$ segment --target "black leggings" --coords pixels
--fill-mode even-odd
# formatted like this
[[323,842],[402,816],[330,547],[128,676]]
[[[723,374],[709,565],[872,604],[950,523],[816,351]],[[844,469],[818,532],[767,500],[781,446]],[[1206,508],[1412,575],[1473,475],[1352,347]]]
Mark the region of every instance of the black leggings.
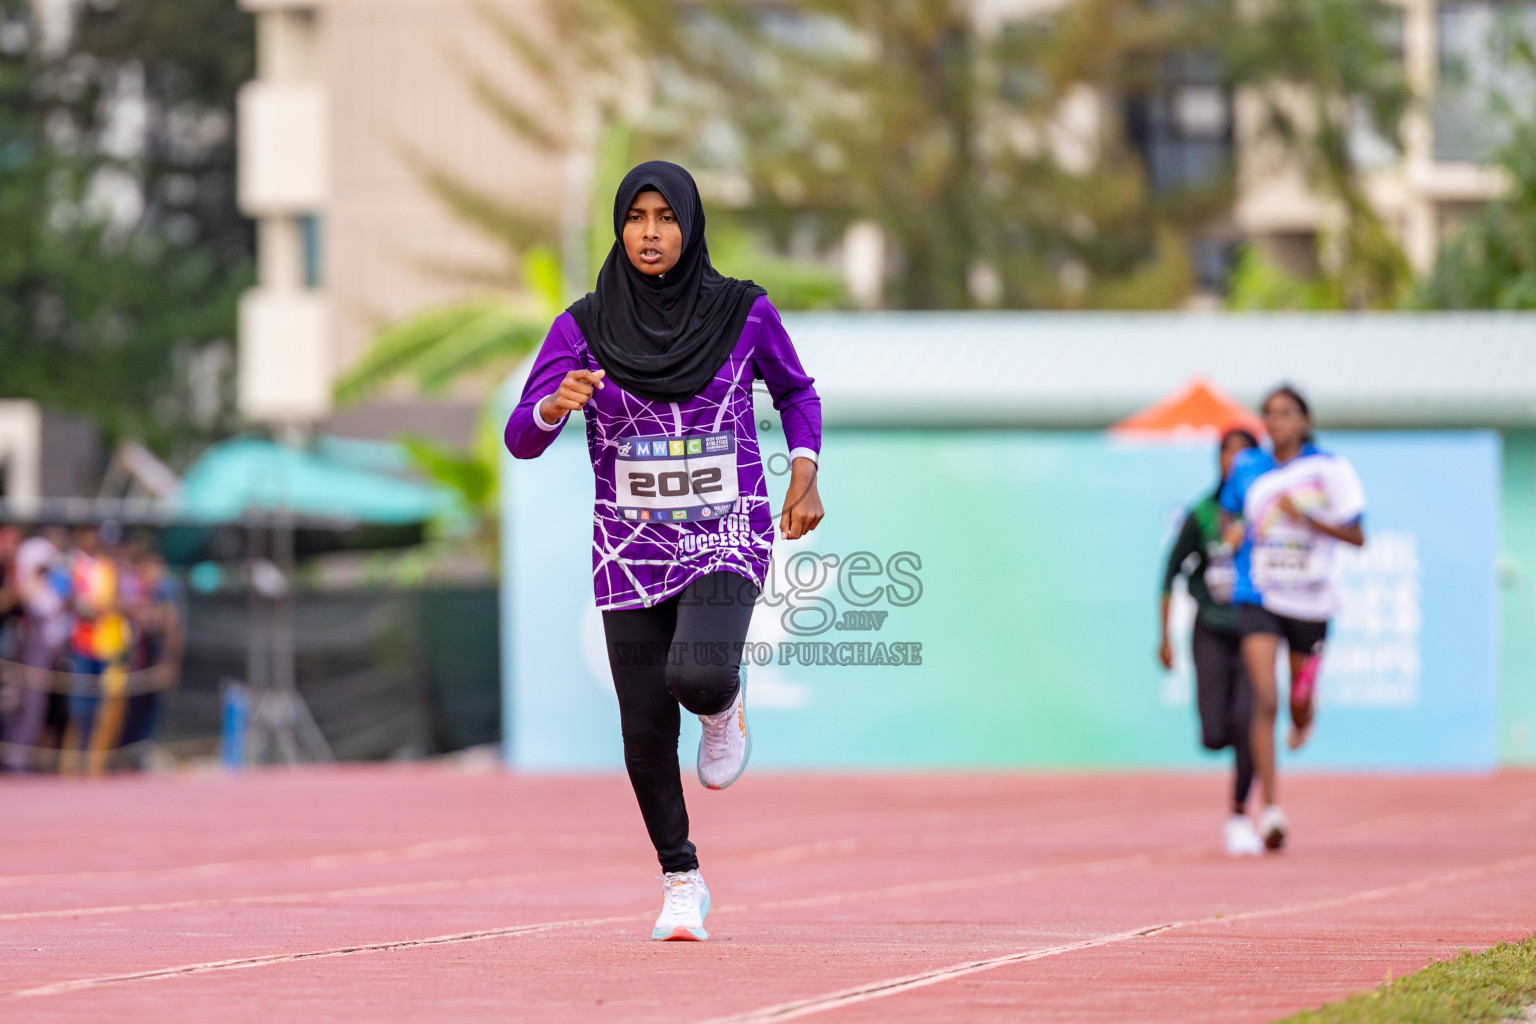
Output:
[[1197,698],[1203,746],[1213,751],[1233,747],[1235,764],[1233,800],[1235,809],[1246,803],[1254,772],[1249,743],[1252,708],[1252,689],[1240,650],[1240,637],[1235,633],[1220,633],[1206,627],[1196,619],[1192,635],[1192,650],[1197,682]]
[[649,608],[603,611],[608,654],[621,716],[626,767],[648,831],[664,871],[687,871],[699,867],[695,848],[691,841],[678,760],[680,705],[694,715],[718,713],[729,707],[737,694],[741,652],[759,590],[753,582],[735,572],[719,571],[700,577],[677,594]]

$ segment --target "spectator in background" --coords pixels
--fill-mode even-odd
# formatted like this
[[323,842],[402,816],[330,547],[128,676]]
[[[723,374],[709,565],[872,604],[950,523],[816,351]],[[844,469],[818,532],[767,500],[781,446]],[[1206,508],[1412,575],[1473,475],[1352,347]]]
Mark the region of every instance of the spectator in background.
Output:
[[161,691],[177,683],[185,643],[177,592],[162,558],[143,544],[118,544],[122,530],[109,521],[100,531],[86,526],[75,529],[72,546],[64,529],[52,526],[25,540],[16,528],[0,524],[0,660],[6,667],[0,699],[0,767],[20,771],[39,767],[39,753],[62,749],[60,771],[103,773],[116,750],[137,745],[140,762],[156,727]]
[[56,688],[54,675],[67,635],[67,580],[60,571],[62,555],[55,541],[62,532],[48,527],[42,534],[23,541],[17,548],[12,567],[17,596],[21,606],[21,661],[24,667],[17,705],[6,718],[4,762],[7,769],[25,770],[36,766],[36,756],[47,723],[50,700]]
[[162,692],[177,684],[184,647],[184,635],[174,585],[166,571],[164,560],[157,553],[139,547],[131,553],[129,566],[125,570],[124,606],[134,627],[134,640],[129,657],[129,669],[134,683],[131,687],[122,740],[124,746],[141,745],[139,759],[140,767],[156,726]]
[[0,524],[0,721],[8,720],[20,704],[24,680],[14,671],[21,659],[21,626],[24,615],[14,569],[14,556],[22,540],[21,531],[10,524]]
[[122,531],[114,524],[104,524],[105,538],[95,529],[83,526],[75,531],[75,549],[70,565],[72,603],[75,620],[69,643],[74,674],[61,772],[79,771],[81,754],[90,751],[85,767],[92,774],[104,773],[108,752],[116,746],[121,732],[126,702],[126,664],[131,638],[128,624],[118,607],[119,578],[115,561],[104,548],[116,544]]
[[22,615],[21,603],[14,571],[14,557],[22,539],[21,531],[10,524],[0,524],[0,658],[9,663],[17,660],[19,626]]

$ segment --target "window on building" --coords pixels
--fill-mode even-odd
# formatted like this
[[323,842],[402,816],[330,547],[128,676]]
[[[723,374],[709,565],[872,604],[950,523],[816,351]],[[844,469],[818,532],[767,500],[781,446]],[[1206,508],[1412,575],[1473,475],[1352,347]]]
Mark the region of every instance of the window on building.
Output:
[[1512,54],[1513,43],[1522,37],[1536,43],[1536,0],[1445,0],[1437,8],[1438,76],[1432,109],[1435,159],[1450,161],[1487,161],[1504,141],[1496,111],[1500,101],[1522,110],[1536,102],[1536,83],[1528,67]]
[[305,288],[316,289],[323,286],[323,219],[317,215],[306,215],[299,219],[303,253],[303,280]]
[[[1351,111],[1348,140],[1351,157],[1358,167],[1368,169],[1390,166],[1398,162],[1400,153],[1397,143],[1379,129],[1365,104],[1356,103]],[[1388,8],[1383,10],[1372,20],[1377,39],[1383,50],[1401,65],[1404,60],[1404,17],[1401,9]]]
[[1216,185],[1232,166],[1233,142],[1231,89],[1220,79],[1218,59],[1214,54],[1185,53],[1166,56],[1161,61],[1160,85],[1125,100],[1124,109],[1128,139],[1142,156],[1152,188],[1159,191],[1174,191]]
[[1227,237],[1201,235],[1192,240],[1192,260],[1196,278],[1197,292],[1207,296],[1226,296],[1230,290],[1230,279],[1239,248],[1238,243]]

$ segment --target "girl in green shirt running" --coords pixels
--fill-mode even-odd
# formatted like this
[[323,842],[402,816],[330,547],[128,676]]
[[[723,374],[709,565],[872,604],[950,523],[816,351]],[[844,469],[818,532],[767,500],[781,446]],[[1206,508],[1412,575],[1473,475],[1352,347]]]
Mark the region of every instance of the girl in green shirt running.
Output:
[[1174,580],[1182,574],[1198,609],[1191,636],[1202,746],[1215,752],[1230,746],[1234,752],[1234,783],[1231,811],[1224,828],[1224,848],[1231,857],[1260,854],[1264,846],[1245,810],[1254,773],[1249,747],[1252,690],[1241,654],[1237,610],[1231,603],[1235,576],[1230,527],[1234,518],[1220,507],[1216,498],[1238,452],[1259,446],[1254,434],[1239,428],[1224,433],[1219,446],[1220,480],[1215,490],[1189,510],[1165,566],[1161,603],[1161,639],[1158,656],[1165,670],[1173,668],[1174,656],[1169,634],[1169,607]]

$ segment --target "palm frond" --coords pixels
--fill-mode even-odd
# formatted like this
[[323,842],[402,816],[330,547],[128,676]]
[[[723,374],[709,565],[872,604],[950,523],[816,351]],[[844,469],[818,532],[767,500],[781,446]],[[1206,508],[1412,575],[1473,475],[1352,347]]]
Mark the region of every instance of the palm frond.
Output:
[[487,0],[471,0],[471,6],[475,13],[490,26],[502,43],[515,54],[524,67],[531,71],[544,82],[550,84],[559,80],[559,66],[552,56],[553,51],[533,38],[506,12]]
[[566,147],[567,141],[557,129],[550,126],[538,115],[525,108],[481,71],[466,68],[464,74],[473,95],[483,106],[519,139],[549,153],[559,152]]
[[481,459],[476,453],[460,451],[427,436],[408,434],[399,438],[415,467],[430,479],[455,491],[470,509],[484,511],[495,493],[496,483],[494,464]]
[[525,252],[523,260],[523,275],[525,287],[537,302],[553,317],[563,305],[564,283],[560,258],[558,252],[550,246],[536,246]]
[[439,198],[460,221],[516,253],[536,244],[553,244],[559,238],[558,219],[552,215],[523,208],[467,182],[403,144],[398,149],[401,157],[419,176],[425,186]]
[[519,271],[519,263],[510,256],[499,265],[495,262],[418,256],[407,253],[402,256],[412,269],[426,278],[451,284],[461,289],[468,288],[494,292],[499,291],[513,292],[519,290],[523,284]]
[[444,336],[425,353],[413,369],[418,385],[426,392],[440,391],[458,378],[494,364],[510,364],[540,343],[548,329],[548,322],[517,312],[502,308],[483,311],[478,317],[465,322],[450,334]]
[[481,304],[466,302],[426,310],[386,327],[379,332],[362,358],[335,383],[334,396],[338,404],[351,404],[371,397],[393,381],[412,372],[417,364],[436,346],[479,317],[484,311]]

